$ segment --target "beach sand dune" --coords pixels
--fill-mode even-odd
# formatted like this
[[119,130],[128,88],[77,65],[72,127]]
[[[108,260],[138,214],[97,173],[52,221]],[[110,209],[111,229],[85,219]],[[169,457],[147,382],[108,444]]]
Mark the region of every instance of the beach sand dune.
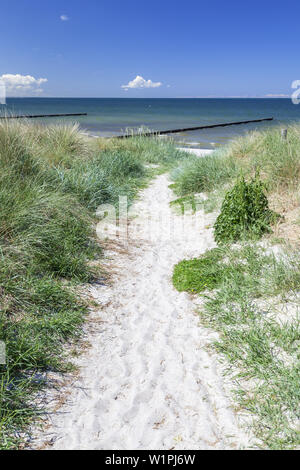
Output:
[[52,440],[54,449],[230,449],[250,446],[248,439],[242,430],[228,400],[222,375],[216,356],[206,347],[217,335],[200,325],[195,309],[195,302],[185,293],[179,293],[173,288],[171,280],[174,265],[184,258],[192,258],[215,246],[211,226],[214,216],[199,211],[196,216],[184,218],[170,209],[169,202],[174,197],[169,187],[170,182],[165,174],[156,178],[149,187],[144,190],[134,208],[138,216],[131,221],[129,231],[130,237],[128,245],[122,249],[112,248],[106,254],[106,268],[114,272],[111,286],[91,286],[89,293],[101,306],[92,315],[91,322],[96,322],[89,337],[91,346],[77,361],[80,371],[70,388],[67,402],[51,418],[50,426],[37,440]]

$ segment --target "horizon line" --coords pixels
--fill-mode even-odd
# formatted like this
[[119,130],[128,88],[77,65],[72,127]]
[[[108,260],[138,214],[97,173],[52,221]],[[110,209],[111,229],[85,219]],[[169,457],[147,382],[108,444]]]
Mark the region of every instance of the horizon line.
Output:
[[246,99],[266,99],[270,100],[275,99],[290,99],[290,96],[247,96],[249,97],[241,96],[220,96],[184,97],[124,97],[119,97],[109,96],[111,97],[91,96],[87,97],[83,96],[7,96],[6,99],[126,99],[124,100],[133,99]]

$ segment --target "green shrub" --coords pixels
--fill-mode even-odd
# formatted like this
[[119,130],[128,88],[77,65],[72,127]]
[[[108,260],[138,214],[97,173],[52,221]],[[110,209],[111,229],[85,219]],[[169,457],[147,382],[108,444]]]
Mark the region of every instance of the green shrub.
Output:
[[226,242],[233,242],[243,238],[260,238],[266,232],[270,231],[270,223],[276,219],[277,215],[269,209],[267,197],[264,192],[265,188],[264,184],[260,181],[257,174],[248,184],[242,176],[235,185],[226,195],[221,208],[221,212],[216,221],[214,227],[215,239],[217,243]]

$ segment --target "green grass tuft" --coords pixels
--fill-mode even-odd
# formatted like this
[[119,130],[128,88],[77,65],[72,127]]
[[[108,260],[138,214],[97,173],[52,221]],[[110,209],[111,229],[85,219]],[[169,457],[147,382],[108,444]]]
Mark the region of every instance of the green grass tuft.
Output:
[[183,260],[175,266],[172,280],[175,288],[180,292],[185,291],[192,293],[199,293],[208,289],[214,289],[219,284],[222,279],[222,271],[225,268],[218,263],[222,258],[222,252],[218,249],[212,249],[199,258],[190,260]]
[[207,191],[210,191],[234,177],[238,174],[238,167],[235,159],[230,156],[224,155],[224,151],[220,150],[203,157],[193,157],[185,161],[176,169],[172,172],[172,176],[175,182],[174,192],[180,196]]

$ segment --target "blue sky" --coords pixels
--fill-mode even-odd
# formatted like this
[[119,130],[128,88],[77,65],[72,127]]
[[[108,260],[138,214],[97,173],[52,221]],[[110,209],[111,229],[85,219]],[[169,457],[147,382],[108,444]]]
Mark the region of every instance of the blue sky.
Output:
[[[266,0],[236,1],[200,1],[188,0],[179,2],[167,0],[136,1],[94,0],[14,0],[7,2],[1,1],[0,27],[2,40],[0,44],[0,76],[4,76],[8,87],[8,94],[33,96],[106,97],[159,97],[260,96],[283,94],[291,94],[291,82],[300,78],[299,51],[300,2],[296,1],[279,2]],[[121,87],[134,80],[138,75],[146,81],[138,79],[127,89]],[[39,81],[40,77],[48,81]]]

